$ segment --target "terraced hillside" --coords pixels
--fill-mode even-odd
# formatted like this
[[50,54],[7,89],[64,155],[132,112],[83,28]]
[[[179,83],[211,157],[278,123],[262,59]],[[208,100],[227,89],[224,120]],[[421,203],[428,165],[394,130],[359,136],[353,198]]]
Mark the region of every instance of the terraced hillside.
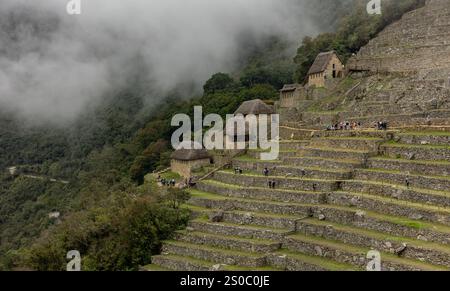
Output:
[[377,121],[388,121],[392,126],[421,125],[449,126],[450,104],[450,1],[444,0],[429,0],[424,7],[405,14],[402,19],[389,26],[376,37],[355,56],[351,58],[347,64],[349,75],[335,88],[326,94],[326,98],[321,98],[311,105],[309,99],[298,108],[306,108],[306,113],[302,109],[298,114],[308,127],[322,127],[333,122],[352,120],[362,122],[366,127]]
[[[306,100],[296,110],[289,109],[281,112],[283,125],[280,129],[281,151],[279,161],[263,162],[259,159],[260,151],[249,151],[246,155],[234,159],[231,168],[238,166],[244,170],[241,176],[228,169],[216,172],[211,178],[202,181],[191,191],[192,199],[188,202],[194,216],[186,230],[179,232],[173,240],[165,243],[161,255],[155,256],[149,269],[196,270],[365,270],[368,261],[366,257],[369,250],[381,251],[383,270],[450,270],[450,11],[450,0],[429,0],[424,8],[408,13],[398,22],[388,27],[347,64],[351,73],[336,87],[320,93],[322,97],[315,101]],[[323,131],[324,126],[344,120],[361,122],[365,129],[354,131]],[[375,121],[388,121],[390,130],[386,131],[369,130]],[[270,170],[269,176],[263,176],[263,170],[266,166]],[[277,183],[274,189],[268,187],[269,180]]]
[[[212,178],[200,182],[195,189],[190,190],[192,195],[189,206],[193,213],[193,219],[186,230],[178,232],[174,239],[164,244],[162,255],[153,257],[153,265],[148,269],[194,270],[365,270],[368,261],[366,257],[368,251],[374,249],[382,252],[382,269],[387,270],[446,270],[450,268],[450,132],[409,132],[363,130],[359,131],[310,131],[309,138],[283,141],[279,160],[265,163],[259,159],[259,151],[251,151],[233,161],[233,166],[239,166],[244,170],[242,175],[236,175],[230,170],[218,171]],[[271,172],[267,178],[261,173],[266,166]],[[275,189],[268,188],[268,181],[276,181]]]

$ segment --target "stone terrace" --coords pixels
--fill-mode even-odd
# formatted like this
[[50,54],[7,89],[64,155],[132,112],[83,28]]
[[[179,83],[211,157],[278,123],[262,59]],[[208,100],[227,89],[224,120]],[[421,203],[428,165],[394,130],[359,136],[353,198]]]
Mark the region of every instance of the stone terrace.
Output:
[[[258,159],[258,150],[237,158],[233,161],[233,166],[239,166],[244,170],[242,175],[236,175],[230,170],[219,171],[213,177],[199,183],[196,188],[190,190],[192,196],[188,206],[192,211],[193,218],[186,230],[178,232],[172,241],[165,242],[161,255],[153,257],[153,264],[148,269],[167,270],[364,270],[367,263],[366,255],[369,250],[374,249],[382,253],[382,270],[448,270],[450,266],[450,160],[449,131],[429,132],[363,130],[359,131],[314,131],[306,138],[282,141],[283,150],[278,161],[265,162]],[[275,189],[270,189],[267,185],[269,180],[277,183]],[[271,172],[267,178],[261,172],[266,166]]]
[[[243,170],[243,175],[235,175],[229,168],[219,171],[190,190],[192,197],[188,204],[193,216],[187,229],[177,233],[173,240],[165,242],[161,254],[153,257],[153,263],[148,269],[159,270],[365,270],[368,261],[366,257],[368,251],[373,249],[382,252],[382,270],[446,270],[450,269],[450,69],[450,0],[429,0],[425,7],[408,13],[399,21],[388,27],[367,45],[347,66],[352,73],[317,102],[309,100],[295,108],[281,113],[283,123],[280,129],[281,149],[278,161],[264,162],[259,159],[261,151],[248,151],[246,155],[235,158],[231,167],[240,166]],[[389,131],[363,129],[356,131],[323,131],[324,126],[345,120],[362,122],[364,128],[371,128],[374,122],[389,121]],[[269,180],[277,184],[274,190],[268,187]],[[269,177],[262,174],[265,167],[269,169]]]

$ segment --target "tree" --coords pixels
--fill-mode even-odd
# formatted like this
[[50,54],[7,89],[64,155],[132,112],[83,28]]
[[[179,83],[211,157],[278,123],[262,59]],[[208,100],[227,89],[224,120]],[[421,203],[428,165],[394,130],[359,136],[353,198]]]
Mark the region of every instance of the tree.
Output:
[[233,88],[236,85],[234,80],[227,74],[223,73],[216,73],[206,82],[203,88],[204,88],[204,93],[207,94],[213,94],[219,91],[222,91]]

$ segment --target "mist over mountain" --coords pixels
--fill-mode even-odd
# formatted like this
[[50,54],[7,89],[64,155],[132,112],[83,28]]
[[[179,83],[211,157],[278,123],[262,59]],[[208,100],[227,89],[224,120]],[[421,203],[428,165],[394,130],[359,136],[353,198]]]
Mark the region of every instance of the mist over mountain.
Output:
[[127,0],[96,0],[82,1],[82,15],[68,15],[66,11],[66,1],[54,0],[33,1],[19,0],[0,0],[0,106],[16,112],[27,119],[59,122],[74,119],[88,106],[95,105],[104,96],[123,86],[137,76],[149,88],[151,103],[158,101],[168,92],[184,85],[196,91],[212,73],[219,71],[232,71],[238,64],[238,60],[251,44],[256,46],[272,35],[278,36],[297,45],[303,36],[315,34],[330,25],[315,18],[318,12],[331,5],[338,6],[349,1],[271,0],[216,0],[213,5],[209,0]]

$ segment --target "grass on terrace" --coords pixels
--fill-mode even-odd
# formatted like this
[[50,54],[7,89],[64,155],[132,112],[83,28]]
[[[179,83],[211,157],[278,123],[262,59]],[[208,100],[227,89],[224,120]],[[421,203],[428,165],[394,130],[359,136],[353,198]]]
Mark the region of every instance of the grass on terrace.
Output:
[[411,144],[407,144],[399,143],[395,141],[388,141],[390,142],[383,143],[382,146],[390,147],[405,148],[421,149],[426,150],[433,149],[450,150],[450,145],[423,145]]
[[359,228],[352,226],[343,225],[326,221],[321,221],[314,219],[305,219],[304,222],[308,224],[323,226],[332,226],[335,231],[340,231],[344,232],[351,233],[372,238],[383,241],[391,241],[401,243],[407,243],[413,246],[417,246],[422,247],[433,250],[438,250],[445,253],[450,255],[450,246],[440,244],[432,242],[427,242],[419,240],[401,236],[393,236],[388,234],[370,230]]
[[357,171],[366,172],[383,173],[397,175],[405,175],[411,177],[419,177],[437,179],[445,180],[449,180],[450,182],[450,177],[448,176],[442,176],[434,175],[436,176],[430,175],[424,175],[427,173],[421,174],[411,174],[407,172],[403,171],[395,170],[391,170],[376,168],[371,168],[367,169],[360,169]]

